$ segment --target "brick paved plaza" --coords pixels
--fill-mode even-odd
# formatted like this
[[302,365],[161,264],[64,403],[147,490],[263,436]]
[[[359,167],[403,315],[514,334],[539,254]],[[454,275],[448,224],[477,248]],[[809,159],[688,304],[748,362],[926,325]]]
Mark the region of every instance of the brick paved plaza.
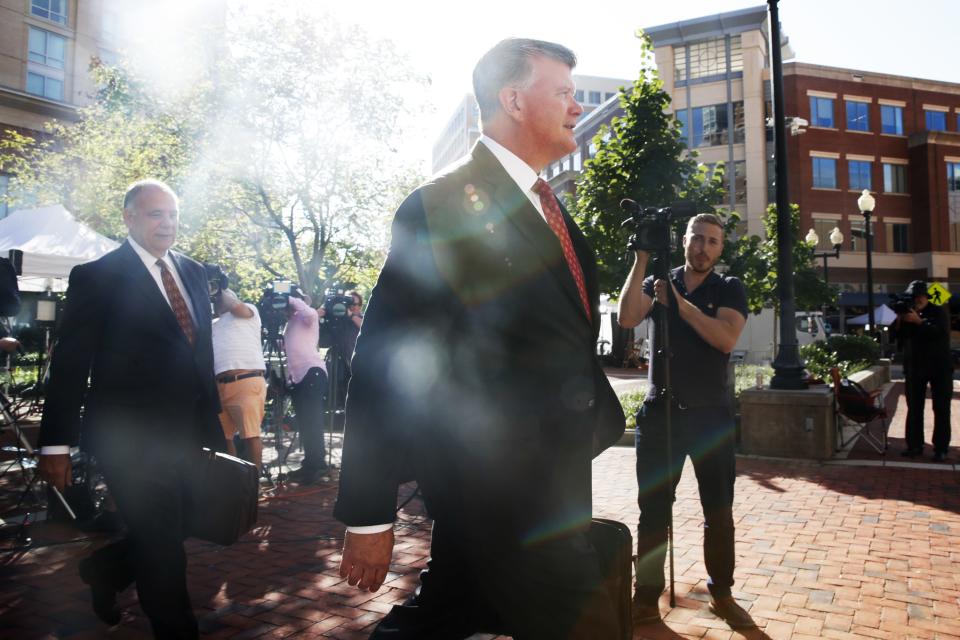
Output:
[[[891,449],[888,463],[863,460],[833,464],[739,458],[735,514],[738,540],[735,597],[752,613],[760,629],[744,634],[734,633],[708,611],[702,553],[701,513],[692,469],[687,465],[675,508],[677,607],[670,611],[665,594],[661,600],[664,623],[635,627],[634,638],[960,638],[960,477],[953,465],[901,464],[896,447]],[[233,547],[223,548],[194,541],[188,543],[190,591],[207,638],[363,638],[388,607],[410,594],[428,552],[429,526],[417,499],[402,511],[393,571],[381,592],[362,595],[336,576],[342,527],[329,516],[336,491],[335,476],[322,485],[301,487],[292,485],[264,494],[258,528]],[[3,552],[0,587],[0,638],[148,638],[149,630],[132,589],[123,594],[126,621],[112,631],[101,625],[90,610],[88,591],[76,574],[77,561],[106,539],[89,537],[63,525],[35,525],[32,534],[38,546],[26,552]],[[595,463],[595,513],[634,525],[636,516],[633,449],[621,447],[606,451]],[[890,433],[902,436],[902,399]],[[954,399],[955,422],[960,407]]]

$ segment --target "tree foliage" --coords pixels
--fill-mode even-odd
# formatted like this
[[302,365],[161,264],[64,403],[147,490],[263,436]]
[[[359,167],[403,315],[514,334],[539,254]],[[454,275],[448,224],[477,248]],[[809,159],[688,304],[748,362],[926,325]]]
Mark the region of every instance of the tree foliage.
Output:
[[[709,176],[706,167],[698,165],[695,154],[683,154],[687,147],[681,136],[679,123],[668,110],[672,100],[649,61],[633,85],[620,89],[620,103],[625,115],[613,119],[609,126],[602,127],[592,141],[597,149],[595,156],[584,163],[584,169],[577,182],[575,196],[570,202],[572,211],[598,255],[601,291],[613,295],[619,292],[633,261],[625,250],[627,235],[620,227],[626,215],[618,206],[622,199],[629,198],[644,206],[666,206],[677,200],[690,200],[697,204],[700,211],[712,210],[723,198],[723,169]],[[735,213],[719,212],[732,226],[739,219]],[[645,60],[650,58],[651,42],[645,37],[643,47]],[[682,258],[673,255],[671,264],[682,264]],[[675,226],[682,234],[683,222]]]
[[125,186],[138,179],[152,177],[168,182],[181,195],[181,232],[177,247],[201,259],[222,264],[248,299],[271,279],[291,279],[316,297],[328,286],[339,284],[370,286],[384,256],[391,212],[420,177],[412,162],[398,154],[416,133],[405,126],[416,109],[424,82],[388,41],[373,39],[356,26],[344,25],[310,3],[300,3],[284,11],[242,10],[229,20],[217,61],[205,79],[179,92],[160,95],[131,69],[92,62],[91,71],[99,89],[89,106],[80,109],[77,123],[50,122],[44,137],[35,139],[5,131],[0,138],[0,169],[14,176],[10,186],[14,206],[61,202],[81,220],[103,234],[119,239],[125,235],[119,211]]
[[[758,313],[764,308],[778,308],[777,227],[776,205],[770,204],[764,218],[766,240],[756,236],[741,239],[727,262],[730,268],[730,273],[741,278],[747,290],[748,306],[751,312]],[[815,247],[801,241],[795,241],[799,236],[799,207],[794,203],[791,207],[792,251],[795,306],[797,310],[812,310],[821,308],[825,304],[831,304],[836,299],[837,289],[826,284],[814,268]]]

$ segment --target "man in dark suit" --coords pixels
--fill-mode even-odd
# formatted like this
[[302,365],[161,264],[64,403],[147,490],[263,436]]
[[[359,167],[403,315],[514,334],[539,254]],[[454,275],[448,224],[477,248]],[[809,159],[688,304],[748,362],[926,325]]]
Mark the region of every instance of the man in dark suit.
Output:
[[140,603],[158,638],[194,638],[198,633],[186,586],[184,503],[188,499],[187,472],[202,446],[223,450],[224,442],[218,419],[219,401],[214,379],[209,296],[205,272],[200,264],[170,249],[176,238],[179,212],[176,194],[165,184],[150,180],[132,184],[124,197],[123,219],[130,233],[126,242],[106,256],[72,269],[63,320],[53,357],[40,434],[40,470],[46,480],[60,489],[71,482],[71,464],[67,449],[82,440],[84,449],[95,455],[129,532],[125,539],[102,548],[80,564],[81,577],[91,588],[95,613],[107,624],[117,624],[121,617],[115,603],[116,593],[136,581]]
[[483,55],[473,74],[484,134],[464,163],[416,190],[403,202],[394,219],[390,251],[371,298],[355,352],[346,412],[346,428],[336,517],[348,525],[340,573],[363,590],[379,589],[390,563],[398,485],[416,479],[434,523],[430,563],[417,596],[387,614],[372,638],[462,638],[479,631],[496,631],[520,638],[611,638],[617,617],[602,584],[595,551],[586,536],[591,514],[591,458],[623,434],[625,416],[595,357],[599,312],[595,257],[586,240],[538,174],[548,164],[576,150],[572,129],[583,110],[574,98],[573,53],[558,44],[510,38]]

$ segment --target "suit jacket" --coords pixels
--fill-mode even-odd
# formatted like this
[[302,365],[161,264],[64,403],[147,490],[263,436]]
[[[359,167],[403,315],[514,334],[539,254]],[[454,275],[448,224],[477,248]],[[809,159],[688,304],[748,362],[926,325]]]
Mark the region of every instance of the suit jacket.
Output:
[[372,294],[355,352],[346,408],[346,429],[336,517],[350,526],[393,522],[399,482],[417,479],[433,518],[467,522],[470,529],[507,540],[525,542],[585,527],[591,515],[591,458],[623,434],[624,413],[594,354],[600,315],[595,255],[565,210],[563,214],[586,280],[593,321],[589,323],[556,236],[490,151],[478,143],[466,163],[412,192],[396,213],[390,251]]
[[[202,265],[174,251],[169,253],[190,298],[197,323],[194,346],[190,345],[178,324],[173,311],[134,249],[127,242],[96,261],[77,266],[71,271],[64,313],[52,359],[40,435],[40,445],[76,445],[82,439],[84,448],[99,454],[110,452],[124,444],[143,446],[194,444],[222,449],[224,442],[218,420],[219,402],[214,375],[208,285]],[[122,455],[136,453],[117,450]]]

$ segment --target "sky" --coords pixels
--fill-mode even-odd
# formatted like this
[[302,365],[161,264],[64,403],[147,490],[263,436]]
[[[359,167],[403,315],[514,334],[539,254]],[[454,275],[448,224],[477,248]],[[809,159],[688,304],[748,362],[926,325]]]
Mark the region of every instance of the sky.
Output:
[[[639,44],[633,33],[639,27],[649,27],[766,4],[761,0],[678,0],[654,2],[647,0],[598,0],[531,2],[520,0],[485,0],[469,3],[452,0],[415,0],[407,3],[394,0],[354,0],[331,5],[329,10],[347,21],[359,23],[372,34],[392,39],[408,55],[415,68],[432,79],[427,102],[434,108],[423,112],[424,149],[413,151],[428,162],[431,145],[463,95],[470,91],[470,76],[476,60],[497,41],[508,36],[531,37],[559,42],[573,49],[580,58],[576,73],[633,80],[638,73]],[[960,19],[960,0],[916,0],[911,4],[900,0],[781,0],[779,4],[781,26],[796,54],[795,61],[960,83],[960,68],[950,51]]]

